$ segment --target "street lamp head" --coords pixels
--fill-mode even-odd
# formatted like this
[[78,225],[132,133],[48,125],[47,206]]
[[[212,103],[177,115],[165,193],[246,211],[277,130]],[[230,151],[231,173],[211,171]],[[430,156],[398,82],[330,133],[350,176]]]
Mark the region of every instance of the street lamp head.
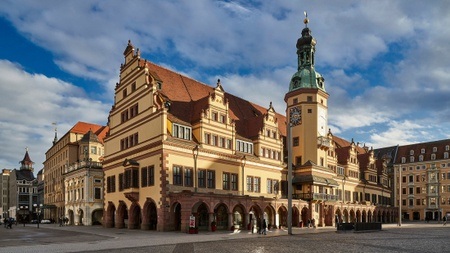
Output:
[[245,166],[246,164],[246,156],[244,155],[241,159],[242,165]]
[[197,144],[192,151],[195,158],[196,157],[197,157],[199,153],[199,147]]

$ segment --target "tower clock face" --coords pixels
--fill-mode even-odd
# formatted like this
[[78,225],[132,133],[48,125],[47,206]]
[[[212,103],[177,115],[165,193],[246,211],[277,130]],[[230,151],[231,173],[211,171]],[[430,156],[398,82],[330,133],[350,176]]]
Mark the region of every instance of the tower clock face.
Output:
[[327,127],[328,129],[327,121],[328,123],[327,116],[327,109],[325,108],[319,107],[318,110],[318,134],[321,136],[325,136],[327,133]]
[[301,111],[299,107],[292,107],[290,110],[290,124],[293,126],[301,124]]

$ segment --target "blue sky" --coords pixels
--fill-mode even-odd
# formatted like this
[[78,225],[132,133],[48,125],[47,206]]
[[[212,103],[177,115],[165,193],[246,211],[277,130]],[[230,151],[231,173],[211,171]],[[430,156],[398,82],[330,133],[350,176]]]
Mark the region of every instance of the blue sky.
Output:
[[27,146],[36,170],[42,169],[46,151],[51,147],[54,135],[53,122],[57,122],[59,136],[63,136],[78,120],[106,125],[123,56],[128,39],[140,50],[142,57],[212,86],[219,77],[225,91],[267,107],[272,100],[276,112],[285,112],[284,95],[288,90],[290,78],[296,71],[297,58],[295,44],[303,28],[304,10],[308,11],[309,26],[316,41],[316,70],[324,76],[329,97],[329,126],[335,135],[376,148],[450,138],[450,1],[438,0],[430,2],[416,0],[382,1],[337,0],[333,1],[297,1],[289,0],[267,1],[216,1],[210,0],[154,1],[44,1],[2,0],[0,10],[0,168],[18,168]]

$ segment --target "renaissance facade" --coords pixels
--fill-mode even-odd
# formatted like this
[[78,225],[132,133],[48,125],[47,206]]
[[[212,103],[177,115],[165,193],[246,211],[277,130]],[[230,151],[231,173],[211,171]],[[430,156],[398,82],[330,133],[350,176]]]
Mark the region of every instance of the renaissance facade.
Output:
[[[270,102],[264,107],[225,92],[227,86],[218,81],[214,88],[141,58],[140,52],[129,41],[124,53],[124,61],[120,68],[120,79],[115,88],[114,103],[109,115],[108,125],[110,129],[105,141],[105,158],[103,165],[105,183],[104,212],[104,226],[109,227],[166,231],[188,231],[191,226],[200,230],[229,229],[250,229],[258,226],[263,218],[273,227],[287,226],[289,222],[296,226],[306,224],[307,220],[314,219],[317,226],[334,226],[336,222],[394,222],[398,214],[394,208],[390,207],[392,186],[388,174],[388,167],[392,165],[392,157],[378,154],[372,149],[333,135],[327,125],[329,95],[326,91],[324,78],[314,69],[314,58],[316,42],[309,28],[305,27],[297,43],[298,71],[294,75],[285,98],[288,115],[277,114]],[[288,175],[287,162],[288,144],[292,147],[294,201],[292,220],[288,221],[287,179]],[[287,129],[286,121],[295,123]],[[292,133],[288,142],[288,130]]]
[[44,199],[45,207],[44,218],[57,222],[64,218],[68,219],[69,224],[74,225],[86,225],[101,224],[103,211],[103,177],[102,162],[104,154],[103,139],[108,131],[109,127],[83,122],[78,122],[59,140],[55,131],[55,136],[52,147],[46,153],[46,159],[44,162],[43,177],[44,185]]

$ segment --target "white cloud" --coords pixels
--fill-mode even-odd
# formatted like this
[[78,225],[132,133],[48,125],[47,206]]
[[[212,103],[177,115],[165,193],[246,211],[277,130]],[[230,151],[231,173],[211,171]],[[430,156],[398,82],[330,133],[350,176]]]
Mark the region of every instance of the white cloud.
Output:
[[[440,127],[432,138],[449,137],[447,129],[450,121],[450,73],[450,29],[450,2],[437,0],[432,4],[420,1],[363,1],[351,0],[329,1],[310,1],[302,4],[289,0],[252,2],[244,1],[127,1],[24,1],[5,1],[0,9],[0,15],[11,21],[18,31],[32,42],[50,52],[54,57],[54,62],[63,70],[75,76],[97,81],[104,89],[104,94],[96,94],[98,99],[112,101],[124,49],[129,38],[142,53],[143,57],[212,85],[220,78],[226,92],[239,96],[265,107],[272,101],[277,112],[285,113],[284,95],[287,91],[290,79],[296,70],[297,58],[295,44],[303,27],[303,10],[308,11],[312,33],[317,40],[316,55],[316,70],[325,77],[329,97],[330,123],[333,133],[341,133],[349,136],[354,133],[379,144],[388,143],[388,139],[402,143],[412,139],[430,122],[438,122]],[[26,115],[36,115],[32,121],[40,124],[37,135],[52,139],[49,123],[55,120],[65,122],[80,115],[88,121],[104,120],[109,109],[107,105],[90,100],[82,88],[42,75],[32,75],[7,62],[2,62],[2,66],[10,74],[1,76],[1,82],[16,84],[20,92],[15,87],[2,85],[2,94],[18,94],[4,98],[8,106],[0,107],[3,125],[20,129]],[[23,79],[40,84],[37,92],[33,86],[24,87]],[[25,139],[28,135],[24,133],[16,137]],[[406,119],[414,119],[415,127]],[[406,134],[402,137],[398,136],[403,129]],[[33,102],[32,110],[25,105]],[[85,109],[96,113],[84,113]],[[19,104],[16,100],[28,101]],[[17,157],[17,152],[8,153]],[[380,126],[388,126],[387,130]]]
[[419,142],[423,140],[420,136],[424,135],[427,131],[426,127],[420,125],[407,120],[401,122],[393,121],[388,124],[388,129],[381,133],[375,133],[371,134],[370,139],[372,145],[376,147],[384,147],[396,145],[405,145],[410,144],[415,142]]
[[49,78],[45,76],[27,73],[19,66],[4,60],[0,60],[0,138],[4,145],[0,145],[0,163],[7,168],[18,168],[18,162],[22,159],[25,152],[25,147],[29,147],[30,158],[35,162],[36,171],[42,168],[42,163],[45,159],[45,153],[51,146],[54,136],[52,123],[57,121],[59,132],[59,137],[66,133],[76,122],[81,121],[105,125],[107,120],[107,114],[109,106],[98,101],[90,100],[83,91],[78,87],[54,78]]

